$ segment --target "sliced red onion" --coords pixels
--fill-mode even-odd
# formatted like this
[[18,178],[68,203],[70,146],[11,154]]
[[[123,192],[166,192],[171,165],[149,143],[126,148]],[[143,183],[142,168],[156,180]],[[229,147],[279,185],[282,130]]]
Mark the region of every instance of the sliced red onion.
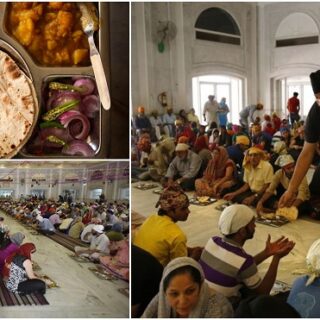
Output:
[[48,136],[52,135],[57,137],[62,140],[66,142],[69,142],[73,140],[73,137],[72,137],[67,129],[55,128],[44,128],[40,130],[39,135],[40,139],[43,141],[45,141]]
[[[49,103],[49,98],[48,103],[49,110],[54,108],[60,105],[62,105],[71,101],[76,100],[81,100],[80,94],[78,92],[64,91],[59,91],[52,101],[50,101],[50,106]],[[79,108],[80,105],[76,107],[74,108]]]
[[94,95],[87,95],[89,96],[85,96],[82,100],[81,106],[81,110],[86,116],[90,118],[94,118],[95,117],[95,113],[100,110],[100,100],[98,96]]
[[46,105],[46,111],[48,111],[52,109],[53,108],[52,105],[56,98],[57,98],[58,94],[58,92],[56,91],[51,91],[48,99]]
[[87,117],[80,112],[75,110],[71,110],[62,114],[59,118],[60,121],[62,125],[66,128],[68,127],[70,135],[74,137],[75,139],[84,140],[88,137],[90,130],[90,123]]
[[89,78],[82,78],[77,80],[76,80],[73,85],[77,87],[81,87],[86,90],[80,94],[83,96],[89,95],[93,93],[95,88],[95,84],[94,81]]
[[63,147],[62,152],[63,154],[75,156],[76,155],[81,155],[86,157],[90,157],[94,156],[95,152],[94,151],[90,145],[84,141],[80,140],[73,140],[73,141],[69,143],[65,146]]

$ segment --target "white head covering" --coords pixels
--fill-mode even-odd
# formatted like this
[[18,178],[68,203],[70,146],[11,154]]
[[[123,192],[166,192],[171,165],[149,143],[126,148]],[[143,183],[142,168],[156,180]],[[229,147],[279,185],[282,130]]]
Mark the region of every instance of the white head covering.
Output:
[[282,155],[281,155],[276,159],[275,164],[276,165],[282,168],[289,164],[293,163],[295,162],[293,158],[290,154],[284,154]]
[[281,155],[283,154],[287,154],[287,152],[286,145],[284,141],[278,141],[274,143],[273,150],[274,152]]
[[94,225],[93,228],[93,230],[99,233],[103,233],[104,229],[104,226],[100,225]]
[[316,278],[320,276],[320,239],[319,239],[314,242],[313,243],[309,249],[306,257],[306,261],[309,273],[309,278],[306,284],[307,285],[311,284]]
[[43,222],[44,218],[39,214],[36,216],[36,220],[40,222]]
[[164,270],[162,278],[160,283],[159,292],[153,299],[147,308],[141,318],[150,318],[155,315],[158,318],[172,318],[172,313],[174,313],[166,298],[164,287],[164,281],[170,273],[179,268],[185,266],[191,266],[198,270],[201,275],[201,279],[202,283],[199,296],[199,300],[197,304],[192,312],[189,316],[191,318],[199,318],[203,317],[203,308],[208,305],[209,300],[210,296],[210,290],[206,282],[204,282],[204,275],[201,267],[198,262],[191,258],[187,257],[182,257],[171,260]]
[[187,151],[189,149],[189,145],[188,145],[184,143],[178,143],[176,147],[175,151]]
[[220,232],[224,235],[228,235],[233,234],[239,231],[243,227],[250,223],[255,216],[254,211],[247,206],[240,204],[234,204],[224,209],[221,214],[218,225]]

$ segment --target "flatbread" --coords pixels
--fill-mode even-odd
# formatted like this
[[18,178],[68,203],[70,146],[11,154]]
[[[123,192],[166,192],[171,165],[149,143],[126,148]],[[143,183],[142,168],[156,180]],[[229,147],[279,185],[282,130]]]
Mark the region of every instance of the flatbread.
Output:
[[0,50],[0,158],[10,158],[16,154],[27,141],[31,134],[37,119],[39,108],[34,88],[32,82],[24,73],[10,56],[6,53]]
[[277,209],[276,214],[278,216],[280,216],[284,217],[290,221],[294,221],[297,220],[298,216],[298,209],[296,207],[292,206],[293,207],[286,207]]

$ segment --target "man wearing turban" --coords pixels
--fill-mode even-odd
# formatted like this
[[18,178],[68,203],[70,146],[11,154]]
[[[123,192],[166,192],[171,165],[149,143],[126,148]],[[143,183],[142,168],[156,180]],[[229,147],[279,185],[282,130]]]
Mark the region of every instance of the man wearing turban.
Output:
[[186,235],[176,223],[179,221],[187,221],[189,214],[189,201],[188,197],[183,191],[180,186],[176,184],[173,184],[165,189],[161,195],[156,205],[159,209],[158,214],[149,216],[136,233],[133,240],[133,244],[152,254],[164,267],[172,260],[177,257],[190,256],[198,260],[202,252],[202,248],[188,248]]
[[[262,196],[257,205],[257,212],[261,214],[264,210],[264,206],[270,209],[278,210],[278,201],[282,194],[287,189],[295,167],[295,162],[291,155],[287,154],[279,156],[275,163],[275,164],[281,168],[274,174],[272,181],[270,185],[266,191]],[[294,207],[298,208],[299,214],[309,211],[310,207],[309,201],[310,195],[308,184],[306,177],[305,176],[298,189],[298,193],[293,204]]]
[[226,194],[224,197],[225,200],[232,201],[248,205],[255,205],[259,200],[265,191],[269,186],[272,180],[273,174],[273,169],[270,163],[265,160],[266,156],[263,150],[255,147],[251,147],[247,152],[243,163],[244,171],[244,178],[243,176],[244,185],[240,188],[233,192]]

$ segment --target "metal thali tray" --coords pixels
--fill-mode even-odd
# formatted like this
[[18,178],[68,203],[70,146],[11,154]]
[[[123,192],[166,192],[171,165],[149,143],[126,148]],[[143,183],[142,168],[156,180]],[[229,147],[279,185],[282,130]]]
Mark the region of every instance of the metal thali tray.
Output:
[[[53,67],[43,66],[36,62],[28,52],[7,30],[6,24],[8,8],[8,3],[0,2],[0,50],[8,54],[17,64],[24,73],[30,78],[33,83],[38,101],[41,115],[44,107],[43,90],[49,79],[61,79],[82,76],[94,79],[94,74],[91,65],[87,66],[65,66]],[[110,138],[107,133],[110,125],[110,114],[101,107],[93,122],[93,128],[87,140],[94,149],[94,158],[106,158],[108,141]],[[100,53],[108,84],[110,79],[109,37],[109,21],[108,17],[109,11],[109,4],[100,2],[97,4],[99,15],[99,30],[95,32],[95,43]],[[81,158],[86,158],[81,156],[72,156],[60,154],[49,155],[49,154],[39,156],[29,153],[24,146],[20,151],[16,158],[32,158],[36,159],[43,158],[62,158],[66,159]],[[34,138],[32,136],[29,140]]]

